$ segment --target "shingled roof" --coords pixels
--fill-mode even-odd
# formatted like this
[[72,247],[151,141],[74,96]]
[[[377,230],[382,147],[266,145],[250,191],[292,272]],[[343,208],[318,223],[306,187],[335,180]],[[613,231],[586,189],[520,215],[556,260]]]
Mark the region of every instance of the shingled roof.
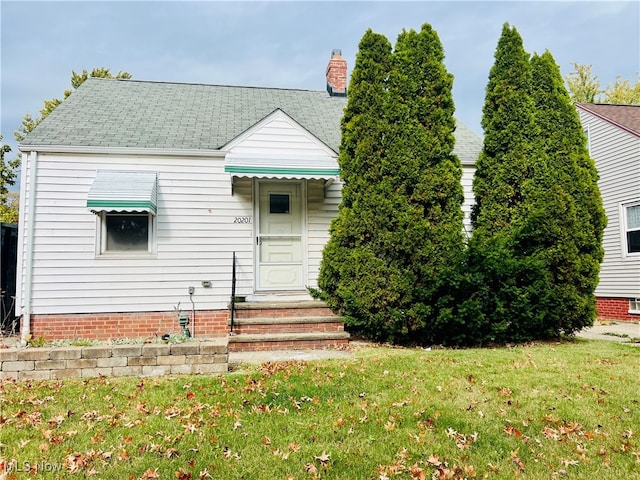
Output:
[[576,103],[577,107],[597,116],[602,119],[635,135],[640,137],[640,105],[622,105],[600,104]]
[[[89,78],[26,137],[21,148],[37,150],[41,147],[91,147],[120,148],[125,147],[159,149],[218,150],[277,109],[281,109],[320,140],[338,153],[340,142],[340,123],[347,98],[331,96],[325,91],[154,82],[133,80]],[[464,164],[474,164],[483,143],[474,132],[458,122],[456,133],[456,152]]]

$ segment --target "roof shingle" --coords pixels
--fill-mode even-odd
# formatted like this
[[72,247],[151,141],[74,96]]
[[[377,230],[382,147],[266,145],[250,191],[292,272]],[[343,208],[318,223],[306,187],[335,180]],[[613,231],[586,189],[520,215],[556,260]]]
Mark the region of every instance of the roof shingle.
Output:
[[[23,144],[36,149],[40,146],[128,147],[162,149],[217,150],[279,108],[337,153],[340,145],[340,123],[346,103],[346,97],[330,97],[327,92],[303,90],[156,82],[116,79],[89,78],[28,135]],[[456,152],[463,164],[474,164],[483,143],[474,132],[458,121],[456,133]]]
[[640,136],[640,105],[622,105],[600,104],[577,103],[577,106],[598,116],[619,127],[629,130],[637,136]]

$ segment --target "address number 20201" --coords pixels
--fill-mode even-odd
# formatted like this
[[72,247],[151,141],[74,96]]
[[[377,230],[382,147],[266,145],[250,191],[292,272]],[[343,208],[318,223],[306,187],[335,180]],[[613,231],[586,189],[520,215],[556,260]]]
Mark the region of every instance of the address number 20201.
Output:
[[252,221],[252,217],[248,216],[242,216],[238,217],[235,217],[233,223],[238,224],[250,224]]

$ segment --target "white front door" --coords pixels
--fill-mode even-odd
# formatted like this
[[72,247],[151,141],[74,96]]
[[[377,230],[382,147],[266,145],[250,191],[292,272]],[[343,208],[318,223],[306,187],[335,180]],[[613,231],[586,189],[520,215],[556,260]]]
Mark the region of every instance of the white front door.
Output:
[[257,185],[258,194],[257,213],[258,218],[256,235],[257,285],[257,290],[276,290],[287,291],[304,289],[305,284],[304,267],[304,238],[303,234],[304,210],[304,185],[300,182],[284,182],[259,181]]

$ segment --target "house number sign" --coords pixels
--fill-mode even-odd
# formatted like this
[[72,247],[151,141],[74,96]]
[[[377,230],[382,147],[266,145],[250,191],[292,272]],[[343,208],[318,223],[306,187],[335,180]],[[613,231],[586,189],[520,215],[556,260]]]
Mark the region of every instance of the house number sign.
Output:
[[235,217],[233,223],[238,224],[248,224],[252,223],[252,217],[250,216],[241,216],[239,217]]

